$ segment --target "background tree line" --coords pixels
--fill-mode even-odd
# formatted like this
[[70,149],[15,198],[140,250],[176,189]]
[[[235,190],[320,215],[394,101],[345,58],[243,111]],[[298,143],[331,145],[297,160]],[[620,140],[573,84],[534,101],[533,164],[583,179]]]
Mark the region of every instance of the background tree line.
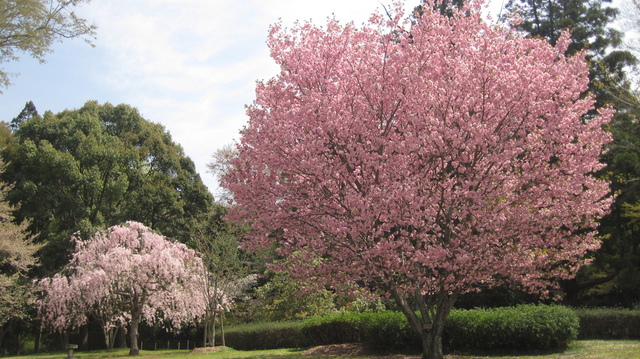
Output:
[[[28,103],[22,113],[0,128],[0,142],[3,147],[2,158],[6,165],[2,173],[5,200],[0,203],[0,224],[3,228],[0,238],[0,283],[3,295],[0,299],[0,343],[13,328],[12,340],[21,332],[39,332],[39,324],[32,321],[34,315],[28,283],[32,279],[56,273],[66,264],[72,250],[69,238],[75,232],[88,236],[98,230],[130,220],[139,221],[162,234],[208,252],[218,267],[212,268],[221,278],[230,273],[264,273],[264,260],[237,251],[237,243],[245,229],[223,221],[225,208],[216,203],[200,179],[193,163],[163,127],[145,119],[132,106],[104,104],[89,101],[80,109],[40,115],[33,103]],[[590,92],[596,95],[598,106],[608,104],[618,110],[609,128],[614,138],[604,159],[607,167],[597,175],[609,180],[616,198],[611,213],[601,221],[602,248],[592,254],[593,263],[580,271],[577,278],[562,284],[566,303],[574,305],[638,306],[640,296],[640,189],[637,182],[640,177],[640,103],[634,82],[636,59],[635,52],[624,47],[622,32],[612,27],[621,12],[608,1],[564,0],[510,0],[502,13],[505,17],[518,11],[524,20],[517,26],[532,36],[547,38],[553,45],[563,29],[570,28],[573,40],[566,53],[570,55],[585,49],[590,60]],[[382,301],[369,305],[356,298],[340,297],[329,291],[301,297],[296,295],[298,286],[281,273],[268,272],[259,282],[260,289],[240,302],[236,314],[237,320],[298,318],[337,310],[344,307],[365,310],[394,304]],[[0,49],[0,62],[18,59],[14,51],[26,51],[43,60],[52,42],[60,38],[94,35],[94,27],[62,10],[83,1],[61,2],[48,17],[56,27],[28,34],[29,42],[17,43],[8,36]],[[538,300],[506,287],[460,299],[459,306],[511,304]],[[35,1],[7,1],[5,7],[24,14],[36,14],[35,7],[46,3]],[[234,151],[220,151],[211,168],[219,168]],[[20,25],[5,22],[1,26],[12,29],[14,38],[19,38]],[[33,23],[43,23],[42,18],[24,16]],[[0,79],[7,86],[9,77],[0,72]]]

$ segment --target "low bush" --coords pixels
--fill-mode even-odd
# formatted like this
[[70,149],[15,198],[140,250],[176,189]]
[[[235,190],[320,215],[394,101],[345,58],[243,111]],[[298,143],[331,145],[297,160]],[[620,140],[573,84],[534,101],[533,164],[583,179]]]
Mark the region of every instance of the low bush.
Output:
[[579,339],[640,339],[640,311],[624,309],[600,308],[596,309],[577,309],[575,311],[580,323]]
[[[546,350],[564,347],[578,335],[578,319],[572,310],[561,306],[529,305],[521,305],[516,307],[466,310],[453,310],[445,323],[443,345],[448,351],[501,350]],[[343,313],[311,318],[301,322],[279,322],[236,326],[226,332],[226,345],[241,350],[286,348],[358,342],[367,343],[370,347],[382,350],[420,350],[420,339],[414,334],[403,314],[399,312],[384,311],[361,313]]]
[[363,342],[363,326],[361,320],[361,313],[340,313],[310,318],[304,321],[301,327],[302,335],[313,345],[323,345],[359,342]]
[[350,313],[342,313],[312,318],[304,321],[302,327],[302,334],[314,345],[337,344],[355,342],[362,342],[368,344],[371,348],[390,350],[401,350],[419,347],[419,342],[409,326],[404,315],[399,312],[384,311],[380,312]]
[[579,324],[575,313],[569,308],[553,305],[520,305],[515,307],[495,308],[491,309],[453,310],[445,323],[443,345],[450,350],[546,350],[564,347],[577,337]]
[[[305,347],[311,345],[301,333],[301,321],[288,321],[286,322],[279,322],[257,323],[239,325],[228,328],[225,332],[225,345],[238,350],[258,350]],[[220,343],[220,338],[218,337],[215,342]]]
[[363,342],[376,349],[387,350],[395,350],[420,349],[420,343],[419,339],[410,326],[405,316],[401,312],[386,311],[374,313],[361,313],[360,318],[363,328]]

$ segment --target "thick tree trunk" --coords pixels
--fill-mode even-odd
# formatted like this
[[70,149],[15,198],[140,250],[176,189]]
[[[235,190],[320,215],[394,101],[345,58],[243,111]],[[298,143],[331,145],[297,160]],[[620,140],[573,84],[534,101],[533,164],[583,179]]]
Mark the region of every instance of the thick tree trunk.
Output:
[[138,340],[138,330],[140,315],[138,312],[134,316],[133,312],[132,315],[129,336],[130,334],[130,349],[129,356],[139,355]]
[[215,347],[215,316],[216,316],[215,312],[210,312],[206,317],[204,323],[204,347]]
[[132,356],[139,355],[138,338],[139,334],[138,333],[139,324],[142,314],[143,309],[146,304],[148,294],[145,288],[141,293],[134,294],[131,299],[131,312],[130,339],[130,350],[129,355]]
[[138,334],[139,322],[142,314],[142,310],[146,296],[144,295],[141,296],[142,298],[134,295],[131,301],[131,321],[129,334],[130,342],[130,350],[129,355],[132,356],[139,355],[138,338]]
[[411,327],[419,337],[422,345],[422,359],[442,359],[443,355],[442,336],[445,320],[454,304],[458,293],[451,294],[444,292],[434,296],[422,296],[418,290],[413,295],[421,315],[422,316],[418,316],[411,306],[404,295],[396,290],[391,290],[393,297],[403,313],[407,318]]

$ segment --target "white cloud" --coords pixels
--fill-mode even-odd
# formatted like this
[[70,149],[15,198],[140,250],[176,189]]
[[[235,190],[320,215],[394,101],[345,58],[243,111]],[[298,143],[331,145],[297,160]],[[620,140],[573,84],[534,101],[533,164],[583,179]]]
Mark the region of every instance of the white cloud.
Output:
[[266,43],[268,27],[279,20],[290,27],[296,20],[310,20],[322,24],[333,14],[341,21],[362,24],[385,1],[375,0],[346,1],[342,0],[309,1],[293,0],[135,0],[94,0],[83,12],[99,26],[97,46],[101,53],[103,66],[97,75],[105,85],[117,92],[149,120],[162,123],[171,133],[175,141],[183,146],[187,155],[193,159],[206,184],[214,191],[215,180],[206,172],[206,164],[215,150],[237,138],[238,131],[246,122],[243,106],[253,101],[256,80],[268,79],[277,73],[277,67],[270,58]]
[[204,171],[213,151],[237,137],[237,132],[245,122],[244,105],[252,102],[255,80],[273,76],[277,68],[269,58],[265,42],[269,23],[275,22],[278,16],[287,17],[286,13],[276,15],[279,3],[289,3],[282,11],[292,2],[261,1],[138,0],[93,1],[83,12],[99,26],[99,36],[96,44],[101,53],[103,66],[97,69],[100,81],[120,94],[129,104],[138,108],[146,119],[162,123],[193,160],[206,183],[213,190],[216,182]]

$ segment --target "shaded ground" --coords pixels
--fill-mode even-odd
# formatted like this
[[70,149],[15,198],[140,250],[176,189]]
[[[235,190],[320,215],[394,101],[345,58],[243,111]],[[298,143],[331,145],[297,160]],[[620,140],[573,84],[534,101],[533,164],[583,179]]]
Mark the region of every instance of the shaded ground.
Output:
[[[360,343],[351,343],[347,344],[341,344],[327,345],[314,347],[302,352],[302,354],[319,358],[332,358],[365,357],[375,357],[381,359],[421,359],[420,354],[406,356],[408,355],[393,354],[393,355],[377,352]],[[462,357],[454,355],[445,355],[444,359],[457,359]],[[469,359],[469,356],[464,358]]]

